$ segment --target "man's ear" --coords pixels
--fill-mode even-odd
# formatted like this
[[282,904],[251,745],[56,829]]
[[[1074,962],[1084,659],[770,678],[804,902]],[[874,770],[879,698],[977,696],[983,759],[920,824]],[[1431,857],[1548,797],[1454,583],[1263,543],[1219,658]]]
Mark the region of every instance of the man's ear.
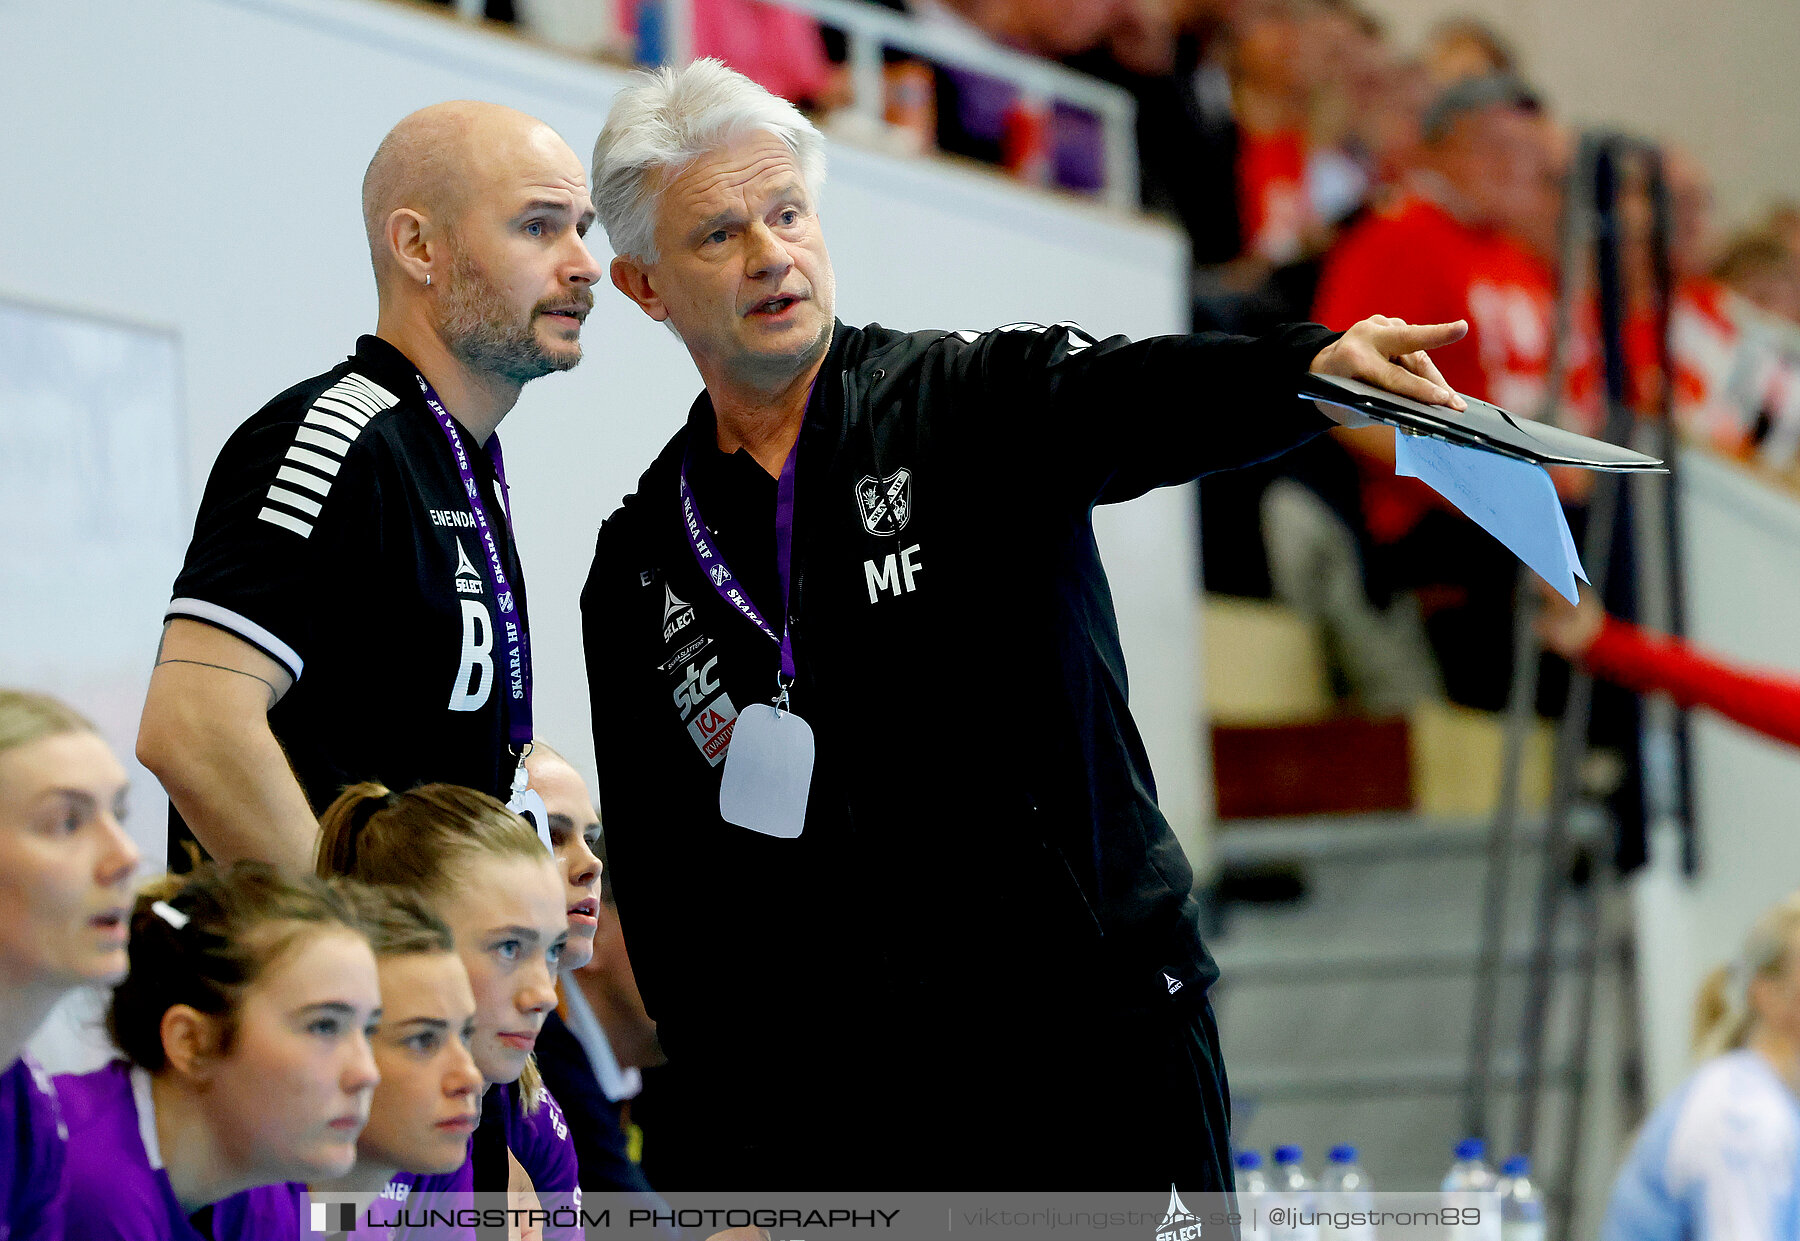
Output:
[[668,320],[669,311],[656,290],[649,270],[635,259],[623,256],[613,258],[609,271],[613,285],[634,302],[652,319],[661,322]]
[[434,269],[434,260],[440,257],[429,220],[413,209],[399,207],[388,218],[384,234],[392,259],[401,272],[417,286],[425,286]]
[[187,1005],[177,1004],[166,1010],[159,1025],[162,1044],[169,1067],[187,1077],[204,1080],[209,1074],[218,1054],[219,1029],[215,1019]]

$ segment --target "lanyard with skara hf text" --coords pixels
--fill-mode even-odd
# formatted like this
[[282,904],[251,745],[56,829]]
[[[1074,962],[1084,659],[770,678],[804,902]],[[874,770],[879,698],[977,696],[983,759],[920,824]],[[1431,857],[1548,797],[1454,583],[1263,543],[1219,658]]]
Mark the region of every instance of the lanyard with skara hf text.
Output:
[[697,562],[721,598],[760,629],[780,647],[781,668],[773,705],[787,711],[788,690],[795,679],[796,667],[790,631],[789,579],[792,553],[796,464],[799,442],[797,437],[778,476],[775,524],[777,567],[783,606],[782,626],[779,635],[735,578],[700,511],[688,478],[692,457],[691,444],[680,471],[680,493],[684,529]]
[[[491,596],[495,604],[505,657],[508,733],[512,751],[520,760],[514,789],[518,789],[523,772],[522,760],[532,741],[531,666],[529,638],[471,464],[457,424],[423,376],[417,377],[424,398],[436,418],[451,447],[474,521],[482,540]],[[497,432],[490,435],[485,446],[501,493],[505,519],[510,533],[510,499]]]

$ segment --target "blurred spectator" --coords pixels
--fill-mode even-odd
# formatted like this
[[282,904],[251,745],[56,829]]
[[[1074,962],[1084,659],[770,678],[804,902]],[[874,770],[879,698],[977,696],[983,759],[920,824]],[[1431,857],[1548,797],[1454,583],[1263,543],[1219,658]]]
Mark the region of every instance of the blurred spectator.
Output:
[[823,110],[841,106],[850,100],[849,70],[830,61],[819,25],[805,14],[760,0],[692,0],[693,54],[697,57],[717,57],[772,92],[808,109]]
[[1770,232],[1781,238],[1789,250],[1800,256],[1800,203],[1792,200],[1780,200],[1771,206],[1765,217],[1764,226]]
[[1237,139],[1232,113],[1230,79],[1220,51],[1225,17],[1233,0],[1174,0],[1165,11],[1150,1],[1135,7],[1106,46],[1070,60],[1071,66],[1115,82],[1131,92],[1137,104],[1137,137],[1143,206],[1173,218],[1188,235],[1193,262],[1201,265],[1228,262],[1240,253],[1237,202],[1233,189]]
[[1464,16],[1451,18],[1434,27],[1426,41],[1424,60],[1430,80],[1440,88],[1466,79],[1496,75],[1519,75],[1518,57],[1510,42],[1490,25],[1476,18]]
[[1275,265],[1293,261],[1320,241],[1318,218],[1312,208],[1307,181],[1309,101],[1324,64],[1323,29],[1308,20],[1316,10],[1310,0],[1243,0],[1233,21],[1229,53],[1233,109],[1238,131],[1236,182],[1242,254]]
[[[1326,260],[1313,317],[1328,325],[1348,325],[1381,307],[1412,323],[1468,320],[1468,338],[1433,355],[1447,380],[1458,391],[1528,413],[1541,407],[1548,370],[1553,279],[1550,267],[1506,231],[1520,220],[1541,188],[1544,149],[1536,97],[1514,77],[1493,76],[1463,80],[1445,89],[1423,118],[1421,163],[1403,200],[1352,228]],[[1322,559],[1335,562],[1334,580],[1354,573],[1365,584],[1361,596],[1340,587],[1332,591],[1333,611],[1319,616],[1338,649],[1351,653],[1344,668],[1354,694],[1369,704],[1395,704],[1430,691],[1429,681],[1408,670],[1431,661],[1412,616],[1422,614],[1448,696],[1467,705],[1496,709],[1504,704],[1510,679],[1510,601],[1515,569],[1509,553],[1417,480],[1395,477],[1391,429],[1337,432],[1360,471],[1360,504],[1283,485],[1264,498],[1262,521],[1276,596],[1315,612],[1326,605],[1319,586]]]
[[[1023,179],[1092,194],[1104,185],[1104,157],[1100,122],[1092,114],[1058,100],[1046,104],[1023,97],[1010,82],[961,68],[938,66],[936,84],[937,141],[940,150],[1008,168]],[[935,0],[909,0],[909,10],[922,22],[957,30],[975,39],[988,38],[1015,49],[1060,59],[1097,47],[1123,11],[1123,0],[1079,0],[1074,4],[1051,6],[1035,0],[961,0],[956,5]]]
[[1318,3],[1309,13],[1306,23],[1310,38],[1318,47],[1317,76],[1311,84],[1308,97],[1306,186],[1312,215],[1324,228],[1338,225],[1360,210],[1372,189],[1374,153],[1366,120],[1389,103],[1386,93],[1392,58],[1382,39],[1379,23],[1371,16],[1345,3]]
[[1713,269],[1713,276],[1760,310],[1794,323],[1800,323],[1800,256],[1777,232],[1754,230],[1736,235],[1725,247]]
[[[1727,306],[1728,288],[1708,271],[1714,248],[1711,219],[1713,192],[1704,169],[1687,152],[1671,146],[1662,152],[1662,170],[1668,205],[1668,264],[1672,284],[1668,329],[1674,387],[1667,395],[1679,426],[1720,451],[1740,456],[1752,446],[1752,427],[1727,393],[1739,333]],[[1665,401],[1653,244],[1653,209],[1645,160],[1628,163],[1621,187],[1622,261],[1626,300],[1625,345],[1627,366],[1626,402],[1634,411],[1660,411]],[[1570,372],[1571,401],[1579,406],[1600,406],[1598,347],[1590,346],[1579,370]]]

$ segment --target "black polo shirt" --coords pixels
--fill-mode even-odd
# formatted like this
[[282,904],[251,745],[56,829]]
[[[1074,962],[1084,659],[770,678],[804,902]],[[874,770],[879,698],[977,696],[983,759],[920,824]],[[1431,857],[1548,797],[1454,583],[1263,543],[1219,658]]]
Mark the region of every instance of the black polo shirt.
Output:
[[[375,779],[396,790],[435,780],[465,785],[505,798],[512,779],[504,669],[485,551],[448,440],[422,396],[417,369],[392,345],[364,335],[349,360],[280,394],[233,433],[214,464],[167,615],[216,625],[252,644],[284,666],[295,682],[268,717],[314,809],[321,810],[349,783]],[[487,451],[458,425],[522,618],[524,584],[499,488]]]

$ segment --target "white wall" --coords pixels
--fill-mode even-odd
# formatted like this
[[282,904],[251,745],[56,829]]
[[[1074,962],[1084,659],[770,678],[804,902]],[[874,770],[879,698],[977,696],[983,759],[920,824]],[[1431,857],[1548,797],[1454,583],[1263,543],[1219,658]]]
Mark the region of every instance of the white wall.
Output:
[[[409,9],[353,0],[0,0],[0,287],[0,295],[164,326],[180,335],[186,384],[185,483],[189,516],[217,449],[232,428],[282,388],[332,366],[374,322],[374,298],[359,217],[359,178],[381,135],[403,114],[437,100],[469,96],[510,104],[546,119],[585,157],[620,75]],[[957,169],[859,152],[837,145],[822,207],[846,321],[951,329],[1074,317],[1100,333],[1156,334],[1181,325],[1185,254],[1173,235]],[[540,730],[590,771],[587,706],[576,603],[596,529],[683,417],[699,382],[679,342],[606,289],[585,331],[589,359],[577,371],[532,384],[503,429],[532,596]],[[1167,809],[1195,845],[1211,799],[1201,780],[1187,497],[1168,492],[1104,517],[1103,542],[1129,545],[1114,580],[1133,671],[1134,705],[1147,734]],[[114,604],[115,622],[140,633],[147,668],[162,599]],[[32,651],[5,602],[7,675],[31,679]],[[138,828],[156,857],[162,851],[155,790],[140,790]]]
[[[1800,805],[1800,754],[1704,712],[1693,713],[1693,765],[1701,870],[1692,882],[1680,874],[1677,842],[1656,839],[1652,863],[1636,883],[1646,1053],[1651,1100],[1664,1097],[1690,1069],[1687,1046],[1694,996],[1705,973],[1734,954],[1760,911],[1800,886],[1800,830],[1796,830],[1795,806]],[[1773,491],[1733,466],[1691,453],[1683,456],[1680,498],[1689,589],[1689,632],[1695,641],[1734,659],[1800,673],[1800,508],[1800,499]]]

